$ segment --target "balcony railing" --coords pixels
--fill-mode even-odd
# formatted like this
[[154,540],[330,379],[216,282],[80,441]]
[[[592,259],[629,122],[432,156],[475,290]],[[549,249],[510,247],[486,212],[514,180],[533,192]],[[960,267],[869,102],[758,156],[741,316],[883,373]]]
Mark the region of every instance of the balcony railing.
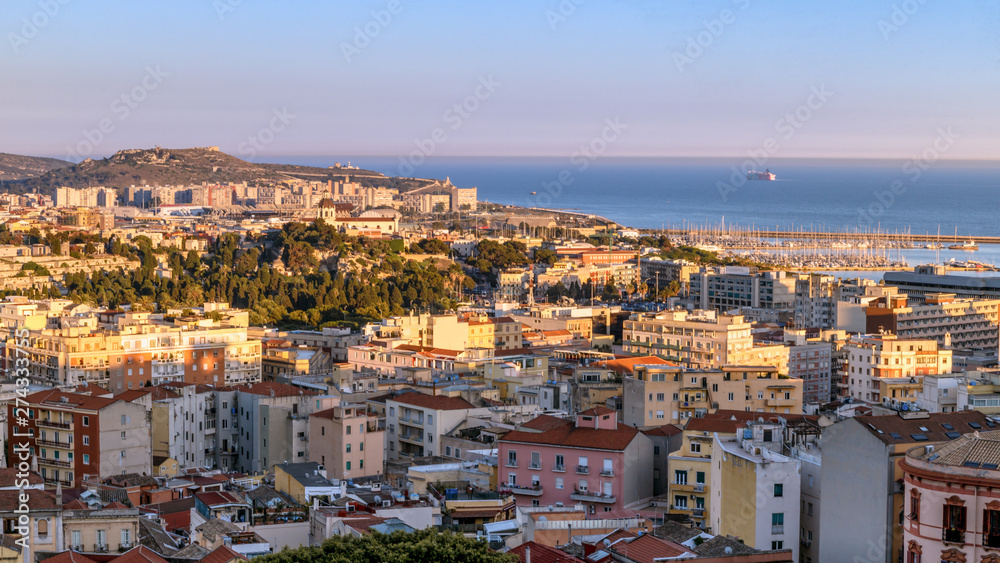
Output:
[[108,552],[109,548],[108,544],[95,544],[94,549],[95,552],[104,553]]
[[543,492],[541,485],[525,486],[521,486],[509,484],[506,487],[515,495],[537,496],[541,496]]
[[604,495],[597,491],[587,491],[575,490],[570,496],[571,499],[580,501],[612,504],[616,502],[616,497],[613,495]]
[[517,460],[508,458],[506,462],[506,466],[508,467],[517,468],[518,466]]
[[784,534],[783,524],[772,524],[771,530],[771,534],[774,535],[780,535]]
[[556,464],[558,465],[554,465],[552,470],[558,472],[565,472],[565,468],[564,464]]
[[64,460],[59,460],[51,458],[43,457],[38,457],[39,464],[46,465],[61,467],[72,467],[72,462]]
[[540,462],[538,463],[531,463],[528,468],[534,470],[541,470],[542,466]]
[[576,473],[581,474],[589,474],[589,466],[585,465],[578,465],[576,468]]
[[697,492],[704,492],[704,484],[695,484],[694,487],[694,491]]
[[613,477],[614,473],[613,469],[607,468],[601,470],[600,475],[604,477]]
[[50,420],[39,419],[35,421],[36,427],[44,427],[64,429],[70,429],[72,425],[68,422],[61,422]]
[[37,439],[36,444],[40,446],[44,446],[60,448],[65,449],[72,449],[72,444],[68,442],[59,442],[41,439]]
[[692,516],[697,517],[703,517],[704,515],[704,508],[694,508],[692,511]]
[[942,538],[943,542],[958,543],[965,544],[965,530],[953,529],[949,529],[945,528],[942,532]]

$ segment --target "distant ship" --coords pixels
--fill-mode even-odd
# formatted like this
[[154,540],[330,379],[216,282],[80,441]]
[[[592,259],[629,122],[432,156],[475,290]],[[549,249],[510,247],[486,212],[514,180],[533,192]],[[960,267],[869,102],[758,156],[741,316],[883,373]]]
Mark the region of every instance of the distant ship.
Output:
[[528,195],[537,195],[537,192],[533,191]]
[[978,250],[978,244],[970,240],[960,244],[954,244],[949,246],[948,249],[961,250],[966,250],[971,251]]
[[772,181],[776,179],[775,174],[769,172],[769,169],[767,169],[763,172],[751,170],[747,172],[746,179],[749,180],[755,180]]

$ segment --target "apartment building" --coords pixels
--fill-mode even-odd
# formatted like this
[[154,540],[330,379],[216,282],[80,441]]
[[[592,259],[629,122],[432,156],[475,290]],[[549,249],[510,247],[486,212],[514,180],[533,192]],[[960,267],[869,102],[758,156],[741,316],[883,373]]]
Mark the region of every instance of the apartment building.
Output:
[[623,323],[623,349],[625,353],[636,355],[655,355],[688,367],[705,369],[728,365],[771,365],[784,369],[787,364],[787,349],[779,345],[755,345],[751,333],[751,325],[740,315],[717,314],[711,311],[697,311],[690,313],[684,310],[670,310],[652,314],[636,313]]
[[334,363],[347,361],[347,349],[351,346],[362,344],[365,340],[364,335],[346,328],[326,327],[319,331],[305,330],[298,330],[286,331],[257,327],[248,327],[248,338],[252,340],[265,340],[276,338],[289,342],[293,346],[302,346],[318,348],[325,352],[332,364],[324,367],[328,372]]
[[[40,474],[46,483],[54,486],[77,487],[86,479],[102,479],[125,473],[151,474],[151,444],[148,411],[141,405],[116,398],[95,397],[49,389],[26,396],[28,415],[25,427],[11,423],[7,429],[7,459],[17,459],[16,448],[26,444],[35,452]],[[7,406],[7,420],[23,419],[23,409],[10,402]]]
[[237,430],[237,456],[234,469],[246,473],[254,473],[267,470],[276,463],[287,461],[295,463],[307,461],[308,452],[308,414],[336,405],[339,399],[285,384],[269,382],[237,387],[233,405],[238,411],[233,422]]
[[905,295],[880,298],[868,303],[866,309],[867,332],[876,333],[881,330],[895,334],[900,338],[935,339],[940,346],[991,351],[995,356],[998,348],[1000,332],[1000,299],[957,299],[954,293],[926,293],[923,304],[909,305]]
[[746,545],[763,550],[792,549],[792,561],[798,561],[800,520],[800,461],[781,454],[783,425],[771,422],[749,422],[742,436],[731,438],[714,437],[711,462],[713,470],[711,474],[712,490],[716,493],[711,495],[712,531],[716,533],[740,538]]
[[291,377],[313,375],[327,375],[332,369],[332,361],[324,350],[320,348],[293,345],[287,341],[275,339],[263,342],[262,368],[262,379],[269,381],[280,379],[285,380]]
[[691,275],[698,273],[700,267],[694,263],[683,260],[667,260],[655,257],[644,257],[640,263],[640,271],[641,277],[651,289],[658,291],[668,287],[672,283],[676,283],[680,286],[682,295],[687,295]]
[[847,354],[846,374],[848,396],[856,400],[878,403],[884,398],[880,390],[880,382],[884,379],[910,378],[915,376],[951,373],[952,350],[941,349],[935,339],[902,339],[890,334],[876,335],[862,335],[851,338],[845,347]]
[[489,416],[489,409],[476,406],[462,398],[437,395],[429,395],[418,392],[408,392],[386,399],[386,422],[389,459],[398,459],[402,457],[421,457],[441,454],[440,439],[470,416]]
[[771,271],[759,272],[752,268],[737,266],[728,266],[719,268],[703,268],[697,273],[691,274],[689,280],[689,298],[698,309],[725,311],[745,308],[768,309],[793,312],[795,307],[796,287],[796,278],[781,271]]
[[805,331],[791,331],[785,330],[785,342],[789,349],[788,369],[787,373],[789,377],[803,380],[803,402],[808,403],[824,403],[831,400],[833,391],[831,385],[832,369],[832,343],[817,339],[810,339],[806,337]]
[[[220,418],[216,404],[215,387],[179,382],[169,382],[154,388],[147,388],[132,393],[148,391],[152,399],[151,414],[152,451],[154,456],[166,457],[177,461],[181,467],[215,467],[218,447],[217,430],[220,419],[225,420],[228,427],[228,417],[225,412]],[[129,397],[128,393],[119,396]]]
[[508,316],[495,317],[490,320],[494,325],[493,335],[495,339],[493,347],[497,350],[515,350],[523,347],[522,338],[522,323]]
[[[904,529],[911,527],[904,508],[911,506],[904,494],[904,483],[907,451],[915,447],[939,446],[970,432],[996,430],[997,426],[982,413],[975,411],[949,413],[904,413],[882,416],[857,416],[824,428],[821,439],[823,450],[821,486],[823,493],[819,519],[823,533],[819,538],[818,561],[852,561],[856,559],[892,563],[903,560],[905,550]],[[942,505],[927,511],[935,526],[939,523]],[[973,493],[975,489],[968,487],[957,487],[950,494]],[[937,558],[940,552],[928,552],[928,558]],[[922,528],[929,533],[933,529],[922,524]]]
[[82,317],[64,317],[57,320],[58,327],[29,331],[27,353],[31,380],[43,384],[77,385],[83,383],[93,383],[117,393],[170,381],[181,381],[219,386],[256,382],[260,380],[261,360],[261,342],[248,340],[246,327],[233,326],[208,319],[176,318],[168,322],[160,315],[145,313],[98,313]]
[[722,409],[766,413],[793,414],[802,412],[803,381],[780,375],[776,368],[768,366],[725,366],[717,370],[694,370],[676,366],[654,365],[637,365],[633,377],[625,377],[623,385],[623,421],[627,426],[644,427],[682,423],[686,420]]
[[634,428],[618,423],[615,411],[600,407],[581,412],[573,421],[542,415],[502,436],[498,441],[499,486],[515,495],[518,506],[570,506],[583,503],[590,515],[634,507],[649,501],[653,493],[653,445],[649,438]]
[[318,463],[323,466],[330,478],[346,480],[369,476],[378,476],[384,473],[385,449],[385,421],[362,404],[344,404],[310,414],[309,419],[309,430],[310,442],[308,461]]

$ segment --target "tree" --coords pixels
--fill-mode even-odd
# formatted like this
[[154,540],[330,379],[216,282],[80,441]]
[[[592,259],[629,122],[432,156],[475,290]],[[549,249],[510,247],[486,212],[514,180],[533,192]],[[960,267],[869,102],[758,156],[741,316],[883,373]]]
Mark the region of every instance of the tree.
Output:
[[376,533],[360,537],[336,536],[326,541],[320,546],[295,549],[255,558],[255,563],[337,563],[391,561],[395,563],[412,563],[432,561],[447,561],[451,563],[515,563],[519,560],[511,555],[491,551],[486,543],[451,533],[442,533],[432,528],[411,533],[397,532],[389,535]]

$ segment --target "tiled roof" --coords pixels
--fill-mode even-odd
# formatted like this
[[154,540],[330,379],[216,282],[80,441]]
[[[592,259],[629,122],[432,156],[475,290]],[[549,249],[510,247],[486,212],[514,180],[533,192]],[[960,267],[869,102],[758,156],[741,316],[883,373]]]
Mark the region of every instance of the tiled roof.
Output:
[[[898,415],[866,416],[857,416],[853,419],[886,444],[914,444],[922,442],[943,442],[955,439],[959,435],[977,430],[991,430],[996,425],[980,411],[971,410],[946,413],[930,413],[927,418],[904,418]],[[948,432],[959,433],[948,436]],[[945,426],[946,423],[951,429]]]
[[216,518],[213,518],[196,527],[196,531],[200,532],[208,541],[213,543],[218,539],[231,532],[240,531],[240,528],[236,524]]
[[527,563],[527,550],[530,546],[530,563],[582,563],[584,560],[552,547],[537,543],[533,541],[529,541],[511,549],[508,553],[516,557],[523,563]]
[[541,415],[521,425],[522,427],[540,431],[544,431],[560,427],[568,422],[567,420],[549,415]]
[[597,450],[623,451],[632,441],[639,432],[636,428],[623,425],[614,430],[589,428],[578,428],[572,421],[563,421],[561,425],[550,428],[542,432],[529,432],[518,430],[511,431],[500,438],[500,442],[511,443],[524,443],[585,448]]
[[1000,465],[1000,430],[992,430],[990,431],[978,431],[965,434],[920,456],[920,458],[941,465],[973,467],[991,469],[995,472]]
[[579,413],[579,415],[584,416],[599,416],[607,414],[615,415],[617,413],[613,410],[605,407],[594,407]]
[[72,551],[66,551],[44,560],[50,563],[97,563],[96,561],[82,554]]
[[756,550],[733,538],[726,536],[718,535],[694,547],[693,551],[701,556],[725,556],[731,554],[735,555],[756,553]]
[[457,397],[450,397],[420,393],[408,393],[389,399],[389,400],[409,405],[436,410],[462,410],[475,408],[473,405],[464,399]]
[[26,401],[32,404],[48,403],[57,405],[67,409],[77,409],[98,411],[120,400],[116,398],[93,397],[88,395],[83,395],[63,392],[58,390],[53,389],[38,392],[27,396]]
[[201,559],[199,563],[227,563],[236,559],[245,561],[248,559],[225,545],[222,545]]
[[633,374],[636,365],[666,365],[673,366],[678,365],[656,356],[643,356],[641,357],[624,357],[596,362],[592,365],[596,367],[604,367],[619,374]]
[[699,535],[701,531],[677,522],[666,520],[662,525],[653,529],[652,534],[660,538],[670,541],[682,543]]
[[613,551],[637,563],[652,563],[667,558],[677,558],[692,551],[679,544],[659,538],[653,535],[647,534],[628,541],[621,541],[607,548],[607,551]]
[[149,388],[140,389],[128,390],[116,395],[116,398],[128,402],[132,402],[152,393],[152,390]]
[[245,393],[249,393],[263,396],[286,397],[308,395],[317,395],[318,392],[308,390],[293,386],[288,384],[271,382],[262,382],[249,385],[238,386],[235,390]]
[[681,433],[683,429],[673,424],[666,424],[642,431],[646,436],[665,436],[670,437]]
[[143,545],[139,545],[120,556],[113,559],[114,563],[168,563],[168,561],[158,554],[149,548]]
[[[24,491],[28,496],[28,508],[36,510],[52,510],[56,508],[57,504],[53,492],[36,489],[27,489]],[[0,490],[0,511],[13,511],[20,505],[19,498],[21,491],[14,489]]]
[[374,525],[383,523],[385,519],[380,517],[372,516],[371,517],[344,519],[343,522],[344,525],[350,527],[359,532],[365,534],[369,533],[369,528]]
[[[0,468],[0,487],[8,487],[13,486],[18,477],[19,469],[15,468]],[[29,484],[39,484],[44,482],[38,473],[32,471],[27,474],[27,479]]]
[[248,504],[243,497],[236,493],[224,491],[212,491],[210,492],[195,493],[195,497],[209,507],[216,506],[220,506],[234,504]]
[[174,560],[185,559],[190,559],[200,561],[211,553],[209,550],[197,544],[193,543],[169,556]]

